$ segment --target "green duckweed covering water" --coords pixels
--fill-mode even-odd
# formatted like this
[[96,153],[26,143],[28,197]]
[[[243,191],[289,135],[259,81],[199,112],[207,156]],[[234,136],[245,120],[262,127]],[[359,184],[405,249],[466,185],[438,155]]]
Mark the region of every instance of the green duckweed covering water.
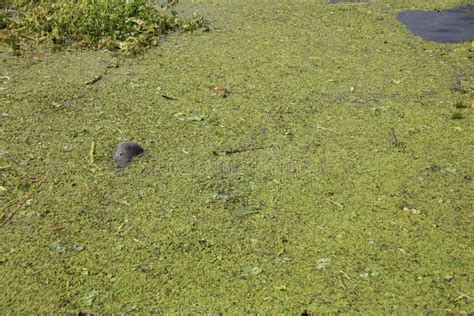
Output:
[[[107,52],[67,52],[18,58],[2,52],[0,71],[0,172],[2,223],[0,230],[0,310],[4,312],[77,312],[120,313],[124,312],[331,313],[341,312],[398,313],[469,313],[473,311],[472,268],[473,150],[471,43],[447,45],[424,41],[411,35],[395,18],[398,9],[435,7],[432,1],[401,1],[391,7],[378,0],[365,5],[329,5],[322,1],[181,1],[176,10],[189,12],[198,11],[213,22],[212,32],[171,36],[161,45],[134,59],[120,59]],[[111,157],[115,144],[127,140],[139,142],[148,152],[122,171],[115,170]],[[231,90],[229,97],[221,98],[210,89],[214,84]],[[213,151],[243,148],[260,148],[227,155],[213,155]],[[457,5],[461,1],[436,1],[437,9]],[[97,73],[103,78],[93,85],[83,85]],[[462,113],[462,119],[451,119],[454,112]]]

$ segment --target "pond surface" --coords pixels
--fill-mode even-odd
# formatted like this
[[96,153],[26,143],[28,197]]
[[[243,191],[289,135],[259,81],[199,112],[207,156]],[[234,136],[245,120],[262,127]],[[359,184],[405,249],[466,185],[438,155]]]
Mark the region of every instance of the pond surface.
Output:
[[331,4],[346,3],[368,3],[368,0],[329,0],[328,2]]
[[467,41],[474,37],[474,6],[464,6],[455,8],[438,11],[408,10],[399,12],[397,16],[398,20],[402,23],[414,34],[420,36],[425,40],[436,41],[442,43],[458,43]]

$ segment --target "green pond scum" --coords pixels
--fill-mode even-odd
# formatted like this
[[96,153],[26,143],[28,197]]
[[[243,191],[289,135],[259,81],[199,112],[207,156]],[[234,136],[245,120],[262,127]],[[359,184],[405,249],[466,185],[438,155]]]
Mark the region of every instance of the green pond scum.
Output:
[[[415,37],[396,19],[397,11],[408,9],[442,9],[471,3],[467,0],[414,1],[370,1],[366,4],[329,4],[325,1],[183,0],[173,9],[184,15],[196,12],[211,21],[211,32],[170,34],[162,44],[134,57],[121,57],[109,51],[68,50],[55,53],[40,50],[13,57],[7,44],[0,49],[0,308],[3,313],[223,313],[316,314],[320,313],[469,314],[474,311],[473,264],[473,91],[472,43],[440,44]],[[127,141],[139,143],[147,152],[119,171],[111,158],[116,144]],[[211,90],[216,85],[232,92],[224,99]],[[88,86],[84,83],[99,74],[102,79]]]

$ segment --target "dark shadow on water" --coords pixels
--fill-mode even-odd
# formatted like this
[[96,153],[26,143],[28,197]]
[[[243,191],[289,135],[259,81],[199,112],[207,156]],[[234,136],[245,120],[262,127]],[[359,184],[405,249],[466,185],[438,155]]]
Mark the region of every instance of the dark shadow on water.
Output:
[[458,43],[467,41],[474,37],[474,6],[464,6],[440,11],[407,10],[399,12],[397,16],[398,20],[406,26],[412,33],[421,37],[426,40],[434,41],[442,43]]

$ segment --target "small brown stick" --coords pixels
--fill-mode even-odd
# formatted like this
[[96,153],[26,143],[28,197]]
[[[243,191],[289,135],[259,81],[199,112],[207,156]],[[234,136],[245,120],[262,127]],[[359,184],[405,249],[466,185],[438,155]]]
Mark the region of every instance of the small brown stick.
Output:
[[392,143],[396,146],[398,146],[400,143],[399,142],[395,131],[394,128],[391,128]]
[[342,270],[339,270],[339,272],[345,276],[350,282],[351,280],[351,279],[347,274],[347,273]]
[[66,229],[62,226],[58,226],[51,229],[53,230],[51,231],[59,233],[64,231]]
[[13,217],[18,211],[22,207],[23,207],[26,202],[33,196],[45,181],[47,178],[46,176],[45,178],[38,182],[37,181],[36,189],[28,193],[28,195],[21,200],[20,201],[15,208],[9,215],[6,219],[0,226],[1,227],[5,226]]
[[216,93],[222,98],[225,98],[229,96],[231,92],[231,91],[223,87],[216,85],[212,86],[211,85],[211,90]]
[[344,282],[344,280],[341,275],[337,276],[339,277],[339,281],[341,286],[345,291],[347,288],[347,287]]
[[319,129],[327,131],[332,131],[332,130],[321,126],[318,124],[317,123],[316,128]]
[[343,208],[345,207],[341,204],[337,202],[330,199],[328,199],[329,202],[339,207],[339,208]]
[[173,97],[162,94],[161,96],[166,99],[169,100],[178,100],[178,99]]
[[281,186],[274,195],[272,199],[272,202],[275,201],[275,200],[280,192],[281,192],[282,188]]
[[102,75],[98,74],[100,75],[95,75],[92,79],[85,82],[86,85],[91,85],[97,82],[102,79]]
[[468,295],[457,290],[455,291],[457,292],[461,295],[454,300],[457,301],[463,298],[465,298],[469,300],[473,300],[474,298]]
[[255,151],[257,150],[269,148],[269,146],[264,146],[266,147],[242,147],[234,149],[226,150],[219,150],[221,149],[215,150],[213,151],[213,155],[218,156],[226,155],[230,154],[241,153],[251,151]]

